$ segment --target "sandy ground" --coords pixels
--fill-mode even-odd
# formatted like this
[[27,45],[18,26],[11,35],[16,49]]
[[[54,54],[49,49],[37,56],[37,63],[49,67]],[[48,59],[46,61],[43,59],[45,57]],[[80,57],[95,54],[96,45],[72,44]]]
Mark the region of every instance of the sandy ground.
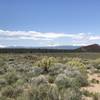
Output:
[[[90,83],[90,85],[86,87],[81,88],[84,89],[90,92],[91,93],[100,93],[100,83],[99,84],[95,83]],[[93,79],[98,80],[100,82],[100,74],[97,73],[91,74],[89,72],[88,76],[88,80],[91,81]],[[93,100],[92,97],[85,97],[84,100]]]
[[[91,84],[87,87],[84,87],[84,89],[88,90],[88,91],[93,93],[98,92],[100,93],[100,82],[99,84],[95,83],[89,83]],[[93,79],[100,81],[100,74],[94,73],[96,74],[88,74],[88,80],[91,81]]]

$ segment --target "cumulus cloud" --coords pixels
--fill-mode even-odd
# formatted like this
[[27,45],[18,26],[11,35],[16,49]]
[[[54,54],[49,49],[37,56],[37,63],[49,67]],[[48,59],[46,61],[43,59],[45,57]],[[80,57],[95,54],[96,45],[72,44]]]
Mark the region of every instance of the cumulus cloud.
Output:
[[[100,36],[99,34],[87,33],[61,33],[49,32],[45,32],[29,31],[14,31],[4,30],[0,30],[0,39],[1,43],[5,43],[4,39],[5,40],[8,41],[12,40],[12,42],[17,40],[18,41],[29,41],[33,42],[33,46],[36,42],[37,44],[35,45],[40,45],[55,46],[60,44],[64,45],[63,44],[65,45],[67,42],[67,45],[85,45],[95,43],[99,43],[100,41]],[[0,45],[0,47],[5,47],[4,45]],[[39,43],[41,42],[42,44]],[[14,45],[16,45],[15,43]],[[25,45],[24,43],[23,45]]]
[[17,39],[25,39],[40,40],[48,40],[60,38],[69,38],[78,39],[82,39],[86,37],[86,34],[82,33],[71,34],[69,33],[61,33],[47,32],[43,32],[29,31],[10,31],[0,30],[0,38],[12,39],[16,38]]

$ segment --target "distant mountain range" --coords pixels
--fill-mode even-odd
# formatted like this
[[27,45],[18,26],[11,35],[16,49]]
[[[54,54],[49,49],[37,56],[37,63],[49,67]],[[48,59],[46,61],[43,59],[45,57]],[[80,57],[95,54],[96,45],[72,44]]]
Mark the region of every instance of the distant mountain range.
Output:
[[81,46],[74,46],[68,45],[70,46],[65,45],[63,46],[54,46],[42,47],[40,48],[44,48],[47,49],[45,48],[50,49],[60,49],[69,50],[73,50],[79,48]]
[[82,52],[100,52],[100,45],[96,44],[91,44],[93,45],[84,46],[80,47],[76,49],[75,50],[75,51]]

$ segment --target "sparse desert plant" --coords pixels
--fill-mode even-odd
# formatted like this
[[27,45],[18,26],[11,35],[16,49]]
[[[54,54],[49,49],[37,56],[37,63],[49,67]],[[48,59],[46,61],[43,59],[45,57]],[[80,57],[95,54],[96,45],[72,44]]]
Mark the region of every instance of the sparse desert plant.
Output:
[[49,84],[44,82],[39,83],[41,82],[38,83],[37,81],[37,84],[32,84],[31,87],[32,92],[28,92],[30,93],[30,96],[31,100],[48,100],[48,94]]
[[89,83],[87,79],[87,75],[84,75],[84,76],[81,74],[76,76],[77,81],[82,85],[80,86],[87,86]]
[[17,73],[15,72],[8,72],[10,73],[6,73],[5,78],[7,81],[7,82],[9,85],[15,83],[18,79]]
[[25,79],[18,79],[13,85],[17,87],[20,86],[24,85],[25,81]]
[[21,93],[22,95],[23,89],[24,88],[17,86],[19,87],[13,87],[9,85],[7,86],[2,88],[1,90],[1,94],[3,97],[14,98],[18,97]]
[[2,96],[4,96],[12,98],[13,96],[14,88],[11,86],[7,86],[3,88],[2,88],[1,92]]
[[2,58],[0,58],[0,67],[2,67],[5,63],[4,59]]
[[43,68],[44,70],[44,72],[48,72],[49,67],[53,65],[56,61],[57,60],[53,57],[44,57],[41,61],[37,61],[36,64],[38,66]]
[[70,85],[70,78],[68,77],[64,74],[60,74],[56,77],[55,82],[56,86],[57,85],[59,89],[66,88],[68,88]]
[[68,77],[73,78],[75,79],[77,84],[80,84],[80,86],[87,86],[88,84],[88,77],[86,72],[85,71],[81,71],[76,68],[70,67],[71,66],[67,67],[64,71],[64,72]]
[[34,66],[30,72],[31,75],[34,76],[38,76],[42,74],[43,74],[43,69],[41,67],[35,66]]
[[[94,69],[98,71],[99,72],[98,67],[97,69],[95,65],[99,65],[99,59],[95,63],[95,58],[94,60],[79,58],[75,58],[78,55],[83,57],[86,56],[82,54],[82,55],[76,53],[66,54],[58,54],[52,53],[54,54],[49,53],[47,54],[43,53],[45,54],[36,54],[36,57],[33,56],[35,55],[25,54],[16,54],[18,55],[12,54],[10,55],[8,54],[5,56],[0,58],[1,59],[3,58],[4,64],[5,65],[0,66],[0,100],[81,100],[82,95],[89,96],[93,95],[87,91],[80,92],[80,90],[82,87],[83,86],[87,86],[88,84],[88,79],[87,74],[90,74],[90,73],[93,67],[93,71],[95,72]],[[94,100],[100,100],[96,98],[100,96],[98,96],[94,94]],[[95,81],[98,82],[96,80],[92,80],[94,83]],[[14,60],[14,61],[11,59],[12,57]],[[91,57],[90,55],[89,59]],[[5,59],[6,57],[6,60],[4,60]],[[9,60],[10,58],[10,62]]]
[[17,95],[16,100],[34,100],[36,99],[31,99],[31,95],[30,95],[29,91],[25,90],[27,91],[25,91],[18,96]]
[[82,95],[80,91],[77,89],[76,90],[71,88],[67,88],[69,89],[63,90],[60,92],[61,96],[61,100],[81,100]]
[[7,81],[3,78],[0,78],[0,85],[4,86],[7,85]]
[[46,76],[45,75],[41,75],[37,77],[33,77],[31,80],[31,84],[34,84],[32,85],[37,86],[41,84],[48,84],[48,80]]
[[66,65],[64,65],[66,64],[56,63],[50,67],[49,70],[49,75],[55,76],[59,74],[63,73],[66,68]]
[[72,60],[73,61],[69,61],[67,64],[72,67],[76,68],[83,71],[87,68],[86,67],[83,63],[78,61]]
[[93,66],[97,69],[100,69],[100,58],[97,59],[93,60],[92,61]]
[[48,99],[51,100],[59,100],[59,92],[58,88],[56,84],[50,84],[49,86],[48,95]]
[[100,100],[100,93],[94,93],[93,96],[93,100]]
[[52,76],[48,75],[48,82],[50,83],[54,83],[55,80],[55,76]]
[[27,92],[30,93],[29,96],[31,99],[29,100],[60,100],[58,99],[59,97],[59,93],[58,88],[56,84],[53,84],[49,83],[47,77],[43,75],[39,75],[41,76],[35,77],[33,78],[31,82],[31,92]]
[[4,59],[1,59],[0,57],[0,75],[3,75],[6,71],[7,68],[6,68]]
[[93,79],[92,78],[91,82],[97,84],[99,84],[100,83],[99,80]]
[[92,97],[93,95],[93,93],[88,91],[84,89],[83,88],[82,93],[83,95],[87,97]]

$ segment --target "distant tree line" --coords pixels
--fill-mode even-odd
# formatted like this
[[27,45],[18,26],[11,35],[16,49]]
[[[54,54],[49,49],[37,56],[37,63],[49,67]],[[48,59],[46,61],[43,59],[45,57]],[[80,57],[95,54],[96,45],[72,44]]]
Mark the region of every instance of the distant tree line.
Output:
[[29,48],[0,48],[0,53],[62,53],[73,52],[75,50],[71,50],[59,49],[45,49],[37,48],[39,49]]

